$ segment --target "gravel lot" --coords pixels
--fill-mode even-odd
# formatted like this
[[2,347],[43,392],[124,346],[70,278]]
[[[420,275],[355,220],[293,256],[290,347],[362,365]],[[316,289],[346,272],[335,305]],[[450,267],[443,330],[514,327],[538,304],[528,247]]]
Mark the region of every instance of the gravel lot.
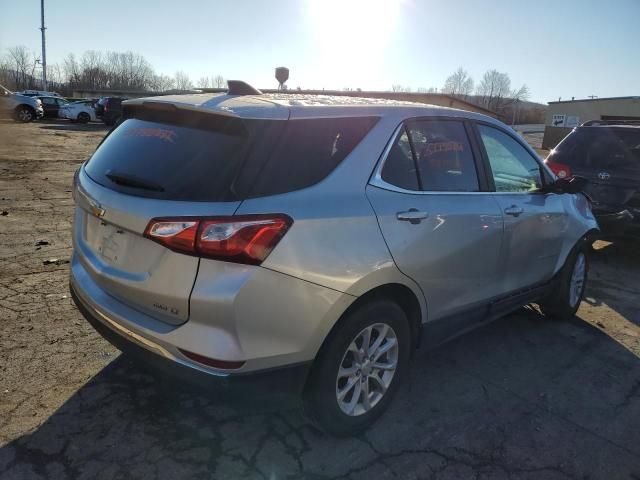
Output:
[[58,121],[21,125],[5,121],[0,127],[0,479],[221,478],[349,478],[353,479],[420,478],[640,479],[640,249],[637,241],[600,242],[593,258],[587,297],[574,321],[565,324],[548,321],[532,309],[524,309],[438,349],[420,354],[390,411],[363,437],[339,440],[322,435],[305,423],[298,406],[253,401],[231,402],[154,375],[121,356],[86,323],[71,302],[67,286],[72,202],[70,187],[73,171],[88,157],[107,130],[101,125],[75,125]]

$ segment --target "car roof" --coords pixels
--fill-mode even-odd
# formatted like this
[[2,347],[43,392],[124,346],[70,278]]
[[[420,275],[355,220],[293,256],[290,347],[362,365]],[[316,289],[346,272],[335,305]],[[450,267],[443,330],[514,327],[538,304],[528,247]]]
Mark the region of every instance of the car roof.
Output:
[[389,116],[408,117],[431,116],[447,116],[478,119],[498,124],[496,120],[488,116],[468,111],[420,103],[376,98],[303,94],[270,93],[251,95],[230,95],[226,93],[197,93],[199,94],[171,95],[133,99],[126,101],[124,105],[142,105],[146,103],[161,104],[172,104],[180,108],[202,111],[212,111],[218,114],[250,119],[279,119],[354,116]]
[[611,124],[607,125],[583,125],[575,128],[578,130],[588,130],[592,129],[599,130],[631,130],[631,131],[640,129],[640,125],[626,124]]

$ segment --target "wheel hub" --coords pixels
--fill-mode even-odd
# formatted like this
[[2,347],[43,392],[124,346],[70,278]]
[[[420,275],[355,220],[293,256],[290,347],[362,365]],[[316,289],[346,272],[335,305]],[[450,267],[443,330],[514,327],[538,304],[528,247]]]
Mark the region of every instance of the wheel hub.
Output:
[[393,379],[398,365],[398,342],[395,332],[387,323],[376,323],[362,330],[350,343],[339,367],[336,382],[336,396],[340,409],[349,416],[356,416],[364,414],[372,408],[383,398]]

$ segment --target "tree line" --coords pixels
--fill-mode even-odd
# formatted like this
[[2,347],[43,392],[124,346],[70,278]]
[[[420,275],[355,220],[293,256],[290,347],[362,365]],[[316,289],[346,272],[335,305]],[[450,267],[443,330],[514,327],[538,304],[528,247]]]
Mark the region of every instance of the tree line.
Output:
[[[47,64],[47,79],[51,89],[63,94],[69,95],[75,90],[102,90],[106,89],[125,90],[143,90],[161,92],[171,90],[188,90],[197,87],[212,87],[223,88],[226,83],[222,75],[203,76],[195,84],[187,73],[179,70],[172,76],[157,73],[152,66],[142,55],[132,52],[104,52],[89,50],[78,56],[72,53],[68,54],[60,63]],[[23,45],[9,48],[0,58],[0,83],[12,90],[18,91],[26,89],[41,89],[41,67],[39,57]]]
[[[536,123],[543,121],[544,113],[544,108],[523,105],[530,97],[530,91],[526,83],[518,88],[513,88],[509,74],[492,69],[485,72],[478,85],[465,69],[460,67],[454,72],[448,76],[439,92],[437,88],[420,88],[415,91],[421,93],[445,93],[466,100],[495,112],[504,120],[509,122]],[[394,84],[391,91],[408,92],[412,90],[399,84]]]

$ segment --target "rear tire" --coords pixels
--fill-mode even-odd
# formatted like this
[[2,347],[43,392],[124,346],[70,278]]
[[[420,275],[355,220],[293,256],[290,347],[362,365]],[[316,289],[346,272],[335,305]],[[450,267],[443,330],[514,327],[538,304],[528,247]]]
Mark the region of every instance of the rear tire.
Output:
[[85,124],[89,122],[90,120],[90,116],[86,112],[82,112],[80,113],[79,113],[77,118],[78,122]]
[[20,105],[15,110],[15,117],[16,121],[23,123],[28,123],[33,121],[36,117],[35,112],[30,106]]
[[586,245],[582,242],[571,251],[557,279],[553,285],[552,290],[547,296],[539,305],[543,313],[547,316],[556,320],[564,321],[573,318],[579,307],[584,294],[588,274],[589,262]]
[[[411,344],[409,322],[402,308],[392,301],[381,299],[364,304],[343,318],[326,340],[313,365],[303,396],[305,415],[320,429],[337,436],[355,435],[370,426],[386,409],[395,393],[408,366]],[[368,341],[368,349],[364,348]]]

